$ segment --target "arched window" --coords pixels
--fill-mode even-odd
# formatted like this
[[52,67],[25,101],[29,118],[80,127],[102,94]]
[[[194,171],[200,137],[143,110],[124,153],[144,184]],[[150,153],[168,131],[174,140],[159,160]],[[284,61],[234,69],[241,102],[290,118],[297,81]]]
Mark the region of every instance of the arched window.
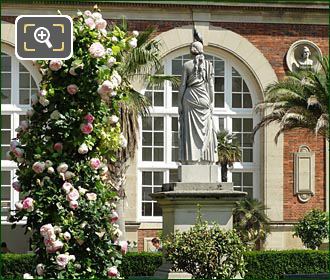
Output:
[[[139,219],[147,221],[160,221],[161,211],[156,202],[152,200],[149,194],[160,189],[162,184],[168,182],[176,182],[178,177],[177,171],[178,163],[178,88],[173,86],[170,82],[165,82],[164,85],[146,89],[145,93],[150,99],[152,106],[150,110],[150,116],[142,119],[142,142],[139,154],[138,168],[139,174],[138,178],[139,184]],[[242,162],[236,162],[228,175],[228,179],[233,182],[235,190],[242,190],[247,192],[249,197],[259,198],[258,158],[257,141],[253,144],[252,137],[252,130],[257,121],[253,113],[253,106],[257,99],[254,95],[252,82],[241,73],[243,68],[229,58],[223,58],[216,55],[206,54],[205,58],[213,63],[215,75],[215,88],[214,121],[220,131],[224,129],[235,134],[242,151]],[[185,54],[164,60],[164,73],[181,76],[182,67],[185,62],[191,59],[191,55]]]
[[6,159],[6,154],[9,150],[11,139],[16,137],[15,129],[19,126],[20,122],[26,119],[26,112],[30,107],[31,99],[31,95],[36,93],[38,88],[35,80],[27,68],[13,56],[2,51],[1,56],[1,119],[2,119],[1,134],[2,138],[1,143],[1,218],[5,222],[11,209],[15,209],[14,203],[19,200],[19,194],[10,187],[15,178],[15,172],[16,164],[13,162]]

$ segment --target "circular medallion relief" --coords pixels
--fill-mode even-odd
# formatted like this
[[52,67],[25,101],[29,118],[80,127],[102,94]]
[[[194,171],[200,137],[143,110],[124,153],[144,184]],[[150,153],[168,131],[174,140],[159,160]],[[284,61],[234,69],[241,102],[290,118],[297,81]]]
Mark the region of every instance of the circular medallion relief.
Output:
[[318,61],[318,57],[321,57],[322,55],[320,48],[314,43],[310,41],[306,40],[300,40],[293,43],[290,47],[287,53],[286,58],[286,62],[288,67],[290,71],[295,71],[299,69],[310,69],[319,70],[320,64]]

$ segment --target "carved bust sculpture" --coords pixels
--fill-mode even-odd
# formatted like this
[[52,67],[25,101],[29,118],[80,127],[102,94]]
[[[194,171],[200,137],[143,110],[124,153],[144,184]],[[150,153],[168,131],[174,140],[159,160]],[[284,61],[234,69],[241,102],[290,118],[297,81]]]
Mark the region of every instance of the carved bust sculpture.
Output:
[[195,30],[195,38],[199,39],[192,43],[190,51],[194,58],[184,64],[182,78],[179,93],[180,137],[180,151],[179,160],[184,164],[210,164],[216,161],[216,154],[217,141],[215,129],[212,117],[214,98],[214,71],[212,63],[204,59],[203,44],[199,35]]
[[310,49],[306,46],[304,46],[303,49],[301,57],[303,57],[302,58],[298,60],[299,68],[303,69],[312,67],[313,65],[313,61],[314,60],[310,59],[311,53]]

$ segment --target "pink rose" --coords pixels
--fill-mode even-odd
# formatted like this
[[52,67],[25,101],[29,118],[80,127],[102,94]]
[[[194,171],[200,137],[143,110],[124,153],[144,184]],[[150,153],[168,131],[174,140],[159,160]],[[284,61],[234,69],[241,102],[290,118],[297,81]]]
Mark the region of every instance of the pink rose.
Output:
[[47,95],[47,91],[45,90],[41,90],[37,92],[37,96],[41,97],[42,96],[46,97],[45,96]]
[[119,216],[117,212],[113,210],[111,216],[111,222],[114,223],[117,221],[118,221],[119,217]]
[[88,152],[88,147],[84,142],[83,145],[82,143],[78,149],[78,153],[81,154],[87,154]]
[[44,274],[45,266],[43,264],[39,263],[36,267],[36,271],[39,276],[42,276]]
[[104,19],[100,18],[102,19],[98,19],[95,21],[96,27],[98,30],[105,29],[107,25],[107,23]]
[[49,64],[49,68],[53,71],[58,71],[60,68],[61,70],[61,68],[63,64],[61,60],[51,60]]
[[67,90],[70,95],[75,95],[79,90],[80,89],[76,86],[78,85],[72,84],[71,84],[67,86]]
[[115,277],[119,274],[118,273],[117,267],[113,266],[109,268],[107,274],[109,277]]
[[69,201],[76,201],[78,200],[80,195],[79,194],[78,190],[74,188],[73,187],[67,195],[66,198]]
[[88,114],[84,116],[84,119],[89,123],[93,123],[94,119],[95,119],[93,115],[89,113]]
[[44,171],[45,167],[45,163],[43,162],[35,162],[32,167],[33,171],[38,174],[42,173]]
[[84,15],[90,17],[92,15],[91,11],[87,10],[84,12]]
[[83,133],[86,134],[90,134],[93,130],[93,125],[90,123],[86,123],[88,124],[81,124],[80,128]]
[[119,241],[119,246],[121,246],[121,250],[122,254],[126,254],[128,249],[128,242],[126,241]]
[[108,67],[112,67],[116,62],[116,58],[114,57],[110,57],[107,61],[107,65]]
[[98,91],[99,94],[104,94],[112,92],[114,88],[114,86],[112,82],[108,80],[106,80],[102,83],[103,84],[99,86]]
[[63,150],[63,144],[59,142],[58,142],[56,143],[55,143],[53,148],[54,148],[55,151],[59,152]]
[[109,119],[110,124],[116,124],[119,120],[119,119],[116,115],[112,115]]
[[47,224],[43,225],[40,229],[40,234],[44,237],[48,236],[49,234],[54,232],[54,229],[52,225],[50,224]]
[[103,46],[103,45],[97,42],[98,43],[94,43],[90,46],[89,51],[92,57],[95,58],[99,58],[104,56],[105,54],[105,50]]
[[34,207],[33,206],[34,200],[32,198],[28,197],[24,199],[22,205],[23,203],[23,209],[27,210],[29,212],[33,211]]
[[12,152],[15,148],[18,148],[16,147],[20,145],[20,143],[16,140],[12,140],[10,143],[10,148]]
[[15,148],[11,151],[13,152],[15,156],[21,158],[19,157],[23,157],[24,153],[24,150],[20,148]]
[[60,173],[65,173],[68,169],[68,165],[65,163],[60,163],[58,167],[57,168],[57,172]]
[[96,25],[95,24],[94,20],[91,18],[87,18],[86,20],[85,18],[85,23],[92,31],[94,29]]
[[91,201],[95,201],[97,199],[97,195],[94,193],[86,193],[86,195],[85,195],[87,199],[87,200]]
[[61,240],[55,240],[57,241],[53,242],[51,246],[47,246],[46,249],[47,252],[50,253],[55,253],[57,251],[62,249],[63,247],[63,242],[59,241]]
[[19,192],[23,189],[21,189],[21,185],[20,182],[16,181],[12,183],[12,187],[18,192]]
[[90,164],[91,168],[96,170],[100,167],[101,163],[101,162],[100,160],[96,158],[92,158],[90,161]]
[[76,201],[70,201],[69,203],[69,207],[74,210],[78,208],[78,202]]
[[64,269],[68,263],[70,258],[69,259],[69,255],[65,254],[59,254],[56,258],[56,262],[58,266],[62,269]]
[[66,192],[64,193],[69,194],[71,190],[72,188],[73,190],[73,187],[71,183],[67,182],[66,182],[62,185],[62,189]]

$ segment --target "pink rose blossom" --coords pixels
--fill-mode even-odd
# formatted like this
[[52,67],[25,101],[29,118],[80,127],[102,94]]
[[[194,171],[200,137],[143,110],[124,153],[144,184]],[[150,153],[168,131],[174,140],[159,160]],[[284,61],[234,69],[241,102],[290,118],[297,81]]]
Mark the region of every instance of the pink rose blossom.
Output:
[[91,11],[87,10],[84,12],[84,15],[89,17],[93,15],[92,14]]
[[21,211],[23,208],[23,203],[22,205],[21,201],[19,201],[15,203],[15,206],[16,210]]
[[88,152],[88,147],[84,142],[83,145],[82,143],[78,149],[78,153],[81,154],[87,154]]
[[114,223],[117,221],[118,221],[119,217],[119,216],[117,212],[113,210],[111,216],[111,222]]
[[93,123],[94,119],[95,119],[93,115],[89,113],[88,114],[84,116],[84,119],[89,123]]
[[93,18],[96,19],[102,19],[102,14],[98,12],[94,12],[92,15]]
[[50,224],[47,224],[43,225],[40,229],[40,234],[44,237],[49,236],[49,234],[54,232],[54,229],[52,225]]
[[89,51],[92,57],[95,58],[99,58],[104,56],[105,54],[105,50],[103,46],[103,45],[97,42],[98,43],[94,43],[90,46]]
[[119,119],[116,115],[112,115],[109,119],[110,124],[116,124],[119,120]]
[[66,182],[62,185],[62,189],[66,192],[64,193],[69,194],[71,190],[72,188],[73,190],[73,187],[71,183],[67,182]]
[[127,253],[128,247],[128,242],[126,241],[119,241],[119,246],[121,246],[121,251],[123,255]]
[[10,148],[12,152],[13,150],[14,149],[21,144],[16,140],[12,140],[10,143]]
[[98,89],[98,93],[101,94],[111,93],[113,91],[114,87],[113,83],[111,81],[107,80],[106,80],[101,84],[103,85],[100,85]]
[[110,277],[114,277],[118,276],[118,272],[117,267],[113,266],[114,267],[110,267],[108,270],[107,275]]
[[16,157],[19,157],[17,158],[23,157],[24,153],[24,150],[20,148],[14,148],[12,151]]
[[34,207],[33,206],[34,200],[32,198],[28,197],[24,199],[22,205],[23,203],[23,209],[27,210],[29,212],[33,211]]
[[88,124],[81,124],[80,128],[83,133],[86,134],[90,134],[93,130],[93,125],[90,123],[86,123]]
[[71,238],[71,234],[69,232],[65,232],[64,234],[63,232],[63,238],[67,241],[69,241]]
[[75,95],[79,90],[80,89],[76,86],[78,85],[72,84],[71,84],[67,86],[67,90],[70,95]]
[[56,262],[58,266],[62,269],[64,269],[67,265],[69,261],[69,255],[65,254],[59,254],[56,258]]
[[78,190],[74,188],[72,188],[70,192],[67,194],[66,199],[69,201],[76,201],[78,200],[80,195],[79,194]]
[[33,171],[38,174],[42,173],[44,171],[45,167],[45,163],[43,162],[35,162],[32,167]]
[[51,246],[47,246],[46,249],[47,252],[50,253],[55,253],[57,251],[62,249],[63,247],[63,242],[59,241],[61,240],[55,240],[57,241],[53,242]]
[[85,195],[87,199],[87,200],[91,201],[95,201],[97,199],[97,195],[94,193],[86,193],[86,195]]
[[18,192],[19,192],[23,189],[21,189],[21,185],[20,182],[16,181],[12,183],[12,187]]
[[100,168],[101,164],[101,161],[100,160],[96,158],[92,158],[90,161],[90,164],[91,168],[96,170],[96,169]]
[[108,67],[112,67],[116,62],[116,58],[114,57],[110,57],[107,61],[107,65]]
[[76,201],[70,201],[69,203],[69,207],[74,210],[78,208],[78,202]]
[[36,271],[39,276],[42,276],[44,274],[45,266],[43,264],[39,263],[36,267]]
[[65,173],[68,169],[68,165],[65,163],[60,163],[58,167],[57,168],[57,172],[60,173]]
[[61,60],[51,60],[49,64],[49,68],[53,71],[58,71],[60,68],[61,70],[61,68],[63,64]]
[[85,23],[92,31],[94,29],[96,25],[95,24],[94,20],[91,18],[87,18],[86,20],[85,18]]
[[106,20],[105,20],[101,18],[102,19],[98,19],[95,21],[96,27],[96,29],[101,30],[106,28],[107,24]]
[[55,143],[53,148],[54,148],[55,151],[59,152],[63,150],[63,144],[59,142],[58,142],[56,143]]
[[40,90],[39,92],[38,90],[37,96],[41,97],[42,96],[46,97],[45,96],[47,95],[47,91],[45,90]]

